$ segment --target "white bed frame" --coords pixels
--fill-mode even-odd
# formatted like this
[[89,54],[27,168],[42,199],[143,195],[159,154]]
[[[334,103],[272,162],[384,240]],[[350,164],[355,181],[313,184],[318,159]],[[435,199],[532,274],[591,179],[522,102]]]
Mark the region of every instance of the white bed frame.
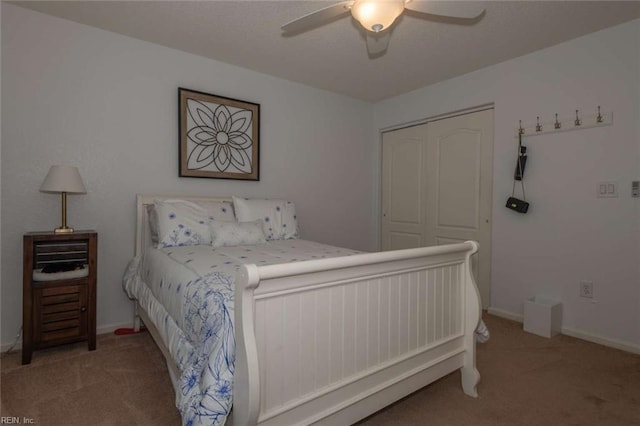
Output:
[[[480,319],[480,298],[471,271],[471,256],[479,247],[474,241],[458,244],[376,253],[267,266],[246,265],[239,270],[236,283],[235,304],[236,357],[232,425],[351,424],[460,368],[464,394],[477,397],[476,386],[480,378],[475,362],[475,331]],[[150,241],[145,206],[157,199],[232,201],[228,198],[137,195],[137,217],[136,255],[141,254]],[[167,359],[172,375],[177,377],[177,369],[164,344],[143,309],[137,305],[137,310]]]

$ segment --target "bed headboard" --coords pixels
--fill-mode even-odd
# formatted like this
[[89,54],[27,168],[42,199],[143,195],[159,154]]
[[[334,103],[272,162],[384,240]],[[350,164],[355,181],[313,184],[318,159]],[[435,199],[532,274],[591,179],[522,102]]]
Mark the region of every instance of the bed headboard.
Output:
[[136,229],[135,256],[138,256],[144,253],[145,249],[151,245],[151,239],[146,206],[153,205],[155,200],[182,200],[195,202],[202,201],[212,202],[215,201],[221,201],[232,202],[232,197],[189,196],[185,196],[148,194],[137,194],[136,199],[137,208],[136,209],[137,214]]

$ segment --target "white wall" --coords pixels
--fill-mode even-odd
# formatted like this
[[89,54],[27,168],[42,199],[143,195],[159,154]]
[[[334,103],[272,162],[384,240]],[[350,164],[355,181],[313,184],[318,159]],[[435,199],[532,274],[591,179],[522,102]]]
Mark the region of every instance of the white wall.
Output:
[[[60,224],[60,196],[39,193],[39,188],[51,164],[78,165],[88,194],[69,197],[68,223],[77,229],[94,228],[99,232],[98,289],[98,328],[130,321],[133,308],[121,288],[121,277],[134,249],[135,193],[232,195],[288,198],[296,203],[303,238],[364,250],[374,249],[372,198],[374,191],[370,134],[372,126],[372,108],[370,104],[196,56],[1,3],[2,7],[2,144],[2,343],[10,343],[21,325],[21,277],[22,233],[32,230],[51,230]],[[178,178],[178,86],[261,104],[261,182]]]
[[[374,105],[374,128],[377,133],[381,129],[487,103],[495,103],[494,187],[493,216],[492,309],[517,317],[523,314],[523,300],[536,294],[554,296],[563,302],[565,330],[587,337],[621,343],[640,351],[640,200],[630,198],[630,181],[640,178],[640,19],[421,89]],[[521,215],[504,208],[506,198],[510,195],[516,150],[515,130],[519,119],[526,123],[535,122],[537,115],[544,121],[552,120],[555,113],[570,117],[577,108],[584,114],[595,114],[598,105],[614,114],[614,126],[551,134],[524,140],[529,147],[529,161],[526,172],[527,200],[531,202],[529,214]],[[613,199],[596,199],[596,185],[598,181],[618,181],[620,197]],[[578,285],[581,280],[593,281],[595,285],[595,304],[578,297]]]
[[[564,328],[640,346],[640,201],[629,198],[629,182],[640,177],[640,20],[625,24],[372,105],[228,65],[1,3],[2,139],[0,159],[1,197],[1,343],[12,342],[21,323],[21,235],[27,231],[59,226],[59,197],[37,192],[50,164],[78,165],[89,193],[69,198],[69,224],[78,228],[96,228],[99,232],[98,326],[104,327],[129,321],[132,308],[121,289],[121,274],[134,249],[134,193],[235,194],[245,196],[285,197],[296,201],[304,237],[364,250],[377,247],[379,129],[481,104],[495,103],[495,117],[492,308],[515,316],[522,315],[522,300],[535,294],[549,294],[564,301]],[[261,103],[261,182],[177,178],[177,90],[178,86]],[[593,114],[597,105],[614,112],[614,126],[531,138],[526,191],[532,204],[529,215],[519,215],[503,208],[510,192],[516,145],[513,133],[520,118],[526,122],[571,114],[576,109]],[[595,199],[595,184],[603,179],[619,181],[619,199]],[[578,298],[578,281],[591,279],[596,285],[596,304]]]

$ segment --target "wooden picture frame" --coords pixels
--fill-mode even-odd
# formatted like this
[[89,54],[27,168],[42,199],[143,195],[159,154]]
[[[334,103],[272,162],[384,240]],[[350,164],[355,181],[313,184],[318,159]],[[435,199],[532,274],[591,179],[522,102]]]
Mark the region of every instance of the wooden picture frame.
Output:
[[259,127],[260,104],[253,103],[182,88],[178,88],[179,104],[179,177],[190,177],[248,180],[259,181]]

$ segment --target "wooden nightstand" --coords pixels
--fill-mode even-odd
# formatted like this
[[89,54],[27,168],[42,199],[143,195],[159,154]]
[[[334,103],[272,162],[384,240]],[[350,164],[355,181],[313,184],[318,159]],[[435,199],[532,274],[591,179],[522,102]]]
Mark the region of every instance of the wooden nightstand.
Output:
[[[57,345],[87,340],[89,350],[96,350],[96,284],[97,262],[97,232],[90,230],[63,234],[56,234],[52,232],[34,232],[26,233],[23,238],[23,331],[22,364],[30,364],[33,350]],[[78,265],[76,270],[49,272],[49,269],[69,269],[62,266]]]

